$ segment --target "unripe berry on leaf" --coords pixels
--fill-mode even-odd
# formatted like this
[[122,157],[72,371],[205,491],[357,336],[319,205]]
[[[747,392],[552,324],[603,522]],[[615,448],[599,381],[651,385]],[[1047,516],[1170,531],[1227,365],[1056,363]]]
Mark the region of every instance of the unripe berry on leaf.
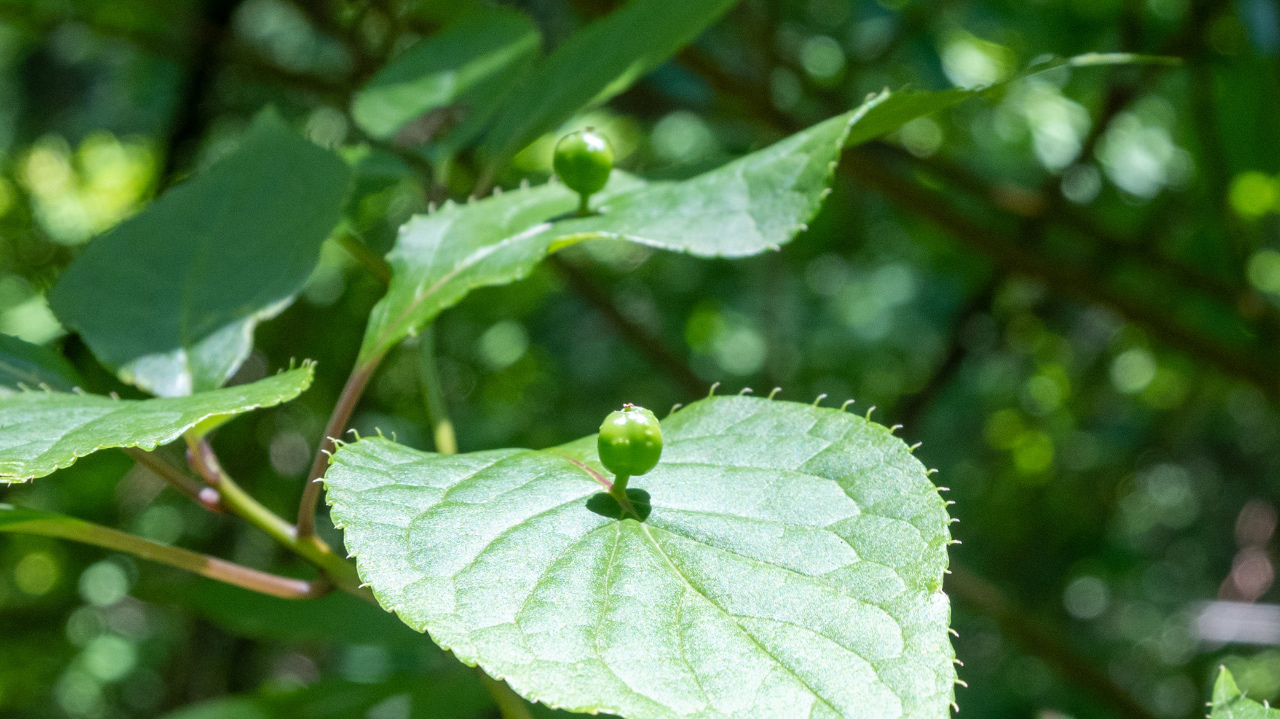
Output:
[[572,133],[560,139],[555,148],[554,167],[556,173],[567,187],[585,197],[595,193],[604,187],[608,180],[613,166],[614,154],[610,145],[605,138],[590,128]]
[[628,403],[622,410],[610,413],[601,426],[598,438],[598,452],[601,462],[608,470],[621,477],[645,474],[657,465],[662,451],[663,439],[659,421],[651,411]]

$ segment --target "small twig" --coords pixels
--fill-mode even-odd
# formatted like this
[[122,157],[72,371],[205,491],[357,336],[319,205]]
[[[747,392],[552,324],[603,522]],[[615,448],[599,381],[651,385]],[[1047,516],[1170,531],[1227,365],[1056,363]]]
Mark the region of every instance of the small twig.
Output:
[[320,480],[326,472],[331,454],[336,448],[335,439],[341,436],[369,380],[380,361],[380,357],[354,368],[332,412],[313,462],[300,502],[297,523],[297,533],[299,537],[308,537],[314,533],[315,514],[321,493]]
[[71,540],[133,555],[141,558],[175,567],[235,586],[285,599],[305,599],[323,596],[331,590],[332,584],[323,579],[313,582],[271,574],[213,557],[176,547],[159,544],[125,532],[74,518],[61,516],[53,518],[36,518],[31,520],[0,525],[0,531],[37,535]]
[[422,394],[428,418],[433,430],[434,445],[438,453],[448,455],[456,454],[458,450],[455,430],[449,415],[447,403],[445,398],[435,353],[434,324],[430,324],[419,333],[419,376]]
[[1027,651],[1039,657],[1058,674],[1079,688],[1091,694],[1102,704],[1122,717],[1130,719],[1157,719],[1149,711],[1060,637],[1033,621],[995,586],[953,560],[951,564],[951,574],[946,577],[945,588],[949,595],[964,603],[972,610],[995,620],[1004,634],[1017,642]]
[[185,436],[188,446],[187,457],[192,469],[221,492],[223,505],[227,510],[246,520],[266,533],[279,543],[315,565],[330,578],[337,587],[356,596],[376,604],[376,599],[362,583],[354,565],[333,552],[327,544],[314,535],[302,535],[284,519],[269,510],[241,488],[222,467],[213,449],[205,438],[189,433]]
[[893,414],[893,420],[913,429],[924,411],[950,382],[962,366],[966,352],[963,340],[964,329],[972,318],[989,307],[1001,277],[996,275],[989,279],[957,310],[948,342],[948,350],[942,361],[921,390],[906,398]]
[[340,245],[360,264],[384,285],[390,283],[391,277],[391,267],[385,259],[373,251],[351,232],[341,232],[337,240]]
[[123,451],[140,464],[165,481],[175,489],[210,511],[220,513],[224,512],[219,494],[216,489],[202,485],[160,457],[136,447],[122,449]]
[[574,290],[606,318],[622,336],[654,364],[662,369],[690,395],[701,395],[706,385],[682,358],[668,346],[662,338],[639,323],[625,316],[607,295],[584,270],[562,257],[551,255],[547,261],[569,284]]

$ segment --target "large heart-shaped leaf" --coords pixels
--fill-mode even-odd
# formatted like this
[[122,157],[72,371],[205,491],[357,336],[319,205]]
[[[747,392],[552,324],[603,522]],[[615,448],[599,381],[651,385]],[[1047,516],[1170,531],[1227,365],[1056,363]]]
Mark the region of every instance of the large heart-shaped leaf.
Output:
[[375,75],[353,99],[352,113],[357,124],[374,137],[391,139],[407,125],[430,111],[456,104],[465,105],[464,133],[470,135],[490,116],[500,100],[521,77],[520,66],[538,52],[541,34],[526,15],[513,9],[486,5],[466,15],[440,33],[410,48]]
[[666,449],[656,470],[631,480],[634,502],[651,507],[644,522],[618,518],[617,504],[600,490],[594,437],[544,451],[510,449],[449,456],[418,452],[379,438],[340,448],[326,477],[333,517],[379,601],[409,624],[533,700],[573,711],[614,713],[633,719],[684,717],[902,717],[941,719],[949,714],[955,676],[948,632],[949,602],[941,590],[949,535],[947,512],[924,468],[889,430],[855,415],[804,404],[734,397],[702,400],[663,421]]
[[1280,710],[1260,703],[1243,695],[1230,671],[1222,666],[1214,685],[1209,719],[1280,719]]
[[45,386],[57,390],[69,391],[80,382],[78,374],[68,361],[59,354],[43,346],[31,344],[13,336],[0,334],[0,386],[12,388],[34,388]]
[[119,372],[122,379],[160,396],[179,396],[217,388],[227,381],[250,353],[255,324],[283,310],[302,287],[318,263],[321,244],[337,223],[351,172],[337,156],[301,138],[270,111],[259,116],[234,152],[194,179],[174,188],[134,217],[94,241],[68,267],[48,296],[51,308],[64,324],[79,332],[99,359]]
[[499,164],[544,133],[551,131],[583,109],[602,103],[623,91],[696,38],[739,0],[632,0],[625,5],[570,37],[532,71],[506,99],[484,144],[494,164]]
[[183,397],[123,400],[97,395],[40,391],[31,391],[0,397],[0,483],[10,483],[43,476],[70,465],[77,459],[102,449],[116,447],[138,447],[149,450],[177,439],[182,433],[209,418],[237,414],[290,401],[311,385],[313,366],[307,365],[256,382]]

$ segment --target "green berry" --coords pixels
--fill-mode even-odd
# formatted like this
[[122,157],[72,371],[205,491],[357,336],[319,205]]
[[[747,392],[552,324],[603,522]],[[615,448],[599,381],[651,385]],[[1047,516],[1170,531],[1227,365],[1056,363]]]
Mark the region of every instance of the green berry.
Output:
[[565,136],[557,144],[554,157],[554,169],[566,186],[585,197],[595,193],[604,187],[608,180],[613,166],[614,156],[613,150],[606,139],[589,128]]
[[603,465],[617,476],[632,476],[645,474],[657,465],[663,448],[663,439],[659,421],[651,411],[627,403],[622,410],[610,413],[601,426],[598,438],[598,454]]

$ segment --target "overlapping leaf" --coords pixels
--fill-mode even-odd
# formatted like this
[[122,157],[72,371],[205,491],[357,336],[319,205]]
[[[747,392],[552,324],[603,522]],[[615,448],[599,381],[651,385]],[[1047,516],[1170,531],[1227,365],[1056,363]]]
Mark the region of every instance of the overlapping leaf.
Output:
[[511,94],[503,105],[483,146],[495,163],[500,163],[544,133],[549,132],[585,108],[602,103],[623,91],[694,39],[739,0],[633,0],[570,37],[532,71]]
[[0,483],[10,483],[47,475],[95,451],[115,447],[138,447],[149,450],[177,439],[182,433],[209,418],[237,414],[290,401],[311,385],[313,370],[310,364],[256,382],[183,397],[136,400],[119,400],[97,395],[39,391],[31,391],[0,397]]
[[79,380],[77,373],[67,360],[57,353],[45,347],[29,343],[13,336],[0,334],[0,386],[12,388],[34,388],[45,386],[57,390],[69,391],[78,384]]
[[80,333],[99,360],[116,369],[124,380],[161,396],[179,396],[216,388],[226,382],[250,353],[255,324],[281,311],[299,291],[318,263],[321,244],[337,223],[349,183],[350,169],[335,155],[301,138],[269,111],[256,120],[235,151],[202,175],[169,191],[143,211],[94,241],[70,264],[49,295],[50,306],[64,324]]
[[1280,719],[1280,710],[1260,703],[1243,695],[1230,671],[1222,667],[1216,680],[1214,686],[1209,719]]
[[390,138],[430,111],[458,104],[463,105],[464,127],[460,129],[470,136],[488,119],[499,102],[521,77],[520,69],[540,48],[540,36],[536,27],[526,15],[513,9],[486,5],[469,13],[440,33],[411,47],[392,63],[377,73],[353,100],[352,113],[355,120],[365,131],[378,138]]
[[422,453],[378,438],[341,447],[326,477],[332,512],[362,573],[383,605],[468,663],[477,664],[528,698],[573,711],[614,713],[633,719],[685,717],[856,717],[941,719],[948,716],[955,676],[948,637],[949,603],[941,590],[949,536],[946,509],[916,458],[887,429],[851,414],[802,404],[737,397],[701,400],[664,421],[667,448],[656,470],[632,479],[633,499],[652,508],[644,522],[618,518],[617,504],[600,490],[594,437],[544,451],[510,449],[449,456]]

